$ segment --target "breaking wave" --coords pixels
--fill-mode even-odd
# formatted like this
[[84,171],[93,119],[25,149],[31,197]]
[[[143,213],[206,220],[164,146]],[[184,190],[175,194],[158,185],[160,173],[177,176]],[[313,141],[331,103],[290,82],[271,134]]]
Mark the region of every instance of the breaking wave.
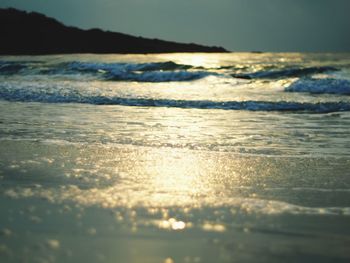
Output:
[[232,74],[232,76],[236,78],[251,79],[273,79],[291,77],[299,77],[306,76],[314,74],[323,73],[332,71],[336,71],[337,69],[333,67],[308,67],[306,68],[294,67],[292,68],[287,68],[278,70],[274,69],[268,70],[263,70],[255,72],[247,73],[242,73]]
[[4,61],[0,61],[0,75],[8,75],[17,74],[28,67],[28,63],[22,62]]
[[88,71],[97,72],[102,70],[105,71],[122,71],[126,72],[137,71],[165,71],[180,70],[184,70],[192,68],[192,66],[180,64],[175,63],[171,61],[165,62],[143,63],[101,63],[79,62],[71,62],[66,64],[62,64],[63,67],[66,67],[71,70],[84,71]]
[[154,107],[190,108],[197,109],[211,109],[234,110],[263,111],[290,111],[324,113],[342,111],[350,111],[350,103],[343,102],[305,103],[299,102],[279,101],[275,102],[271,101],[256,101],[252,100],[246,101],[222,101],[200,100],[183,100],[163,99],[141,98],[130,98],[96,95],[82,94],[75,90],[61,90],[33,89],[29,88],[25,89],[12,88],[6,87],[0,87],[0,98],[7,101],[30,102],[55,103],[76,103],[100,105],[114,105],[131,106]]
[[146,63],[138,63],[134,64],[130,63],[93,63],[73,62],[66,65],[65,69],[69,72],[73,71],[73,73],[80,72],[80,73],[84,72],[100,74],[103,79],[111,81],[127,81],[150,82],[159,82],[182,81],[187,81],[200,79],[212,74],[210,72],[200,71],[186,71],[192,67],[188,65],[179,64],[169,61],[168,62]]
[[339,69],[329,66],[311,67],[291,66],[282,68],[276,65],[261,65],[258,70],[250,65],[239,65],[225,66],[217,68],[207,68],[199,66],[197,67],[189,65],[176,63],[172,61],[143,63],[113,63],[91,62],[82,62],[78,61],[55,63],[46,63],[39,61],[0,61],[0,75],[12,75],[17,74],[21,75],[32,74],[46,75],[50,76],[61,75],[65,76],[82,75],[88,75],[100,80],[115,81],[161,82],[182,81],[188,81],[200,79],[210,75],[246,79],[277,79],[293,77],[301,77],[310,76],[314,74],[336,71]]
[[337,94],[350,95],[350,81],[341,79],[333,79],[329,78],[321,79],[314,79],[312,78],[308,79],[300,79],[294,82],[284,90],[291,92],[306,92],[316,94],[324,94],[322,93],[331,94]]
[[215,73],[202,70],[189,70],[194,67],[188,65],[178,64],[171,61],[150,63],[104,63],[76,62],[62,63],[50,65],[45,64],[31,65],[27,62],[0,61],[0,75],[27,74],[54,75],[65,75],[86,74],[92,75],[99,79],[110,81],[127,81],[150,82],[190,81],[200,79],[210,75],[218,75]]
[[140,73],[130,72],[120,72],[110,72],[104,77],[108,80],[113,81],[127,81],[150,82],[159,82],[182,81],[186,81],[197,80],[214,74],[207,72],[193,71],[195,72],[183,71],[152,71]]

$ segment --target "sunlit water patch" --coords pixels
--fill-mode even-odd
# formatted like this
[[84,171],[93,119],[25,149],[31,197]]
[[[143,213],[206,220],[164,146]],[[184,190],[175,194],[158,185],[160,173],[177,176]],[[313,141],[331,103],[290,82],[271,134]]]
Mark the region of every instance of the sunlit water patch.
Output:
[[33,262],[167,262],[255,262],[258,257],[261,262],[345,262],[349,261],[350,175],[350,99],[348,90],[350,58],[348,54],[259,54],[239,53],[229,54],[92,55],[0,57],[0,222],[0,262],[21,262],[29,258]]

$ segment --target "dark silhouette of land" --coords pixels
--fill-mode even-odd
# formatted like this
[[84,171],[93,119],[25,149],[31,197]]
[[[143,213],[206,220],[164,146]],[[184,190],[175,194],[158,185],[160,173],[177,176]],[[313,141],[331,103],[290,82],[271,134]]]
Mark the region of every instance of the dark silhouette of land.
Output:
[[88,53],[159,53],[182,52],[227,52],[224,48],[218,47],[209,47],[192,43],[188,44],[179,43],[154,39],[150,39],[97,29],[84,30],[74,27],[69,27],[64,25],[56,20],[35,12],[29,13],[10,8],[11,9],[0,9],[0,54],[6,54],[19,55],[30,54],[34,55],[41,54]]

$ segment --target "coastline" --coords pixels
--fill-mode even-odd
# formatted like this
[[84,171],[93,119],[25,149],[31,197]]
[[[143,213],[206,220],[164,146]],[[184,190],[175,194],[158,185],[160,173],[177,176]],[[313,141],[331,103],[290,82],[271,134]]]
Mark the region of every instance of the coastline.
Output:
[[99,54],[147,54],[162,53],[191,52],[226,53],[228,51],[221,47],[212,47],[191,43],[187,44],[162,40],[131,36],[126,34],[96,29],[83,30],[75,27],[66,26],[56,20],[34,12],[29,13],[11,8],[7,9],[0,9],[0,35],[3,36],[0,46],[0,54],[25,55],[60,54],[94,53]]

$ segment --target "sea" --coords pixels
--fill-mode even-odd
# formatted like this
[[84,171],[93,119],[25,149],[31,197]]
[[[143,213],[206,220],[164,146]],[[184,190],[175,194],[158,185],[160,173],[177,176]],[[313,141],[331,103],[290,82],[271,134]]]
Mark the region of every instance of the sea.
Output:
[[350,53],[262,53],[186,53],[135,55],[114,55],[78,54],[35,56],[0,56],[0,262],[66,262],[179,263],[263,262],[350,262]]

